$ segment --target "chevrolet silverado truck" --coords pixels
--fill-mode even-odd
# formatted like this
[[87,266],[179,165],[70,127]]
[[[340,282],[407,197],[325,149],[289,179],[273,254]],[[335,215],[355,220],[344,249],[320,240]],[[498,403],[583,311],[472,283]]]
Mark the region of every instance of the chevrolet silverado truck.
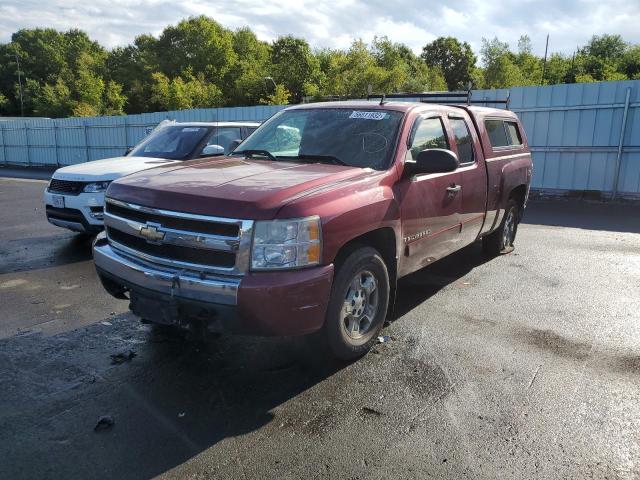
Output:
[[390,101],[354,101],[300,105],[287,108],[272,117],[228,156],[157,167],[113,182],[106,193],[105,232],[95,240],[93,250],[96,269],[107,291],[118,298],[128,298],[131,310],[144,321],[258,335],[311,335],[332,354],[346,360],[363,355],[376,341],[394,297],[398,279],[479,240],[490,255],[511,250],[527,199],[532,172],[532,162],[523,127],[514,112],[468,105],[452,106]]
[[55,171],[43,195],[47,220],[54,225],[87,234],[96,234],[103,229],[104,194],[110,182],[122,176],[154,167],[160,164],[171,164],[189,159],[228,153],[230,144],[237,140],[244,139],[258,127],[260,123],[250,122],[196,122],[180,123],[167,121],[131,150],[126,156],[99,160],[63,167]]

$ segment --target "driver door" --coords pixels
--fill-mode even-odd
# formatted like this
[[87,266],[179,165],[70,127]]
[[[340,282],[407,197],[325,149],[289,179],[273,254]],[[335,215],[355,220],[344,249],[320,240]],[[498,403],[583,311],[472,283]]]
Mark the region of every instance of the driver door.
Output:
[[[460,224],[461,196],[456,189],[460,184],[460,174],[456,171],[443,173],[420,174],[405,178],[401,183],[401,195],[402,225],[404,249],[402,263],[403,274],[417,270],[457,250],[460,240],[461,222]],[[445,126],[444,118],[440,115],[430,115],[425,117],[419,117],[413,127],[405,162],[415,161],[419,152],[429,148],[438,148],[451,149],[450,142]]]

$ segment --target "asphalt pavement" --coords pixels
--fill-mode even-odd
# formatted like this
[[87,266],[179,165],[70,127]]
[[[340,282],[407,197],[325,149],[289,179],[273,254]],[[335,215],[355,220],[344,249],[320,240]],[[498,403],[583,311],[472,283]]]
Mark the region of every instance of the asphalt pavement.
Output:
[[[396,307],[383,333],[391,337],[359,361],[347,365],[326,362],[311,353],[302,340],[224,337],[203,346],[142,324],[127,311],[127,303],[110,298],[99,285],[92,266],[89,240],[47,224],[40,199],[45,181],[0,178],[0,478],[54,478],[143,479],[161,476],[165,478],[356,479],[421,478],[640,478],[640,207],[636,204],[609,204],[560,200],[531,202],[512,254],[489,260],[475,244],[401,281]],[[101,428],[93,430],[100,417],[108,417]]]

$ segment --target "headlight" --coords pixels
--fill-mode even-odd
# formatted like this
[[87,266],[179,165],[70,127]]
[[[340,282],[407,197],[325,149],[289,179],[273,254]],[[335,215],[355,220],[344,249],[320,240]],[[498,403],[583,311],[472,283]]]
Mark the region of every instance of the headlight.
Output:
[[105,192],[108,187],[110,183],[110,181],[104,181],[102,182],[98,182],[90,183],[86,184],[83,190],[86,193],[90,193]]
[[285,269],[316,265],[320,264],[321,245],[320,218],[316,216],[299,219],[264,221],[255,221],[254,228],[251,267],[254,270]]

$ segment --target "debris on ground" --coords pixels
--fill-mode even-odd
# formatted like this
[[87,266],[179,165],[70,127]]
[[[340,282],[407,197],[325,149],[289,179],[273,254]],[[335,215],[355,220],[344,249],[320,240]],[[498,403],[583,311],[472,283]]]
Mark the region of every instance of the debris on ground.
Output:
[[107,321],[104,321],[100,322],[102,325],[107,326],[112,326],[112,323],[111,323]]
[[378,343],[386,343],[390,341],[395,341],[396,339],[396,337],[392,335],[386,335],[382,336],[379,336],[378,339]]
[[178,415],[179,418],[181,418],[185,417],[186,413],[184,412],[180,412]]
[[126,353],[119,353],[110,355],[111,359],[111,363],[112,365],[121,364],[130,361],[135,357],[136,357],[136,353],[134,351],[130,350]]
[[95,432],[106,430],[112,427],[115,423],[113,417],[109,416],[101,416],[94,427],[94,431],[97,431]]
[[380,411],[366,406],[364,407],[362,407],[361,410],[363,413],[377,416],[381,416],[384,414]]

